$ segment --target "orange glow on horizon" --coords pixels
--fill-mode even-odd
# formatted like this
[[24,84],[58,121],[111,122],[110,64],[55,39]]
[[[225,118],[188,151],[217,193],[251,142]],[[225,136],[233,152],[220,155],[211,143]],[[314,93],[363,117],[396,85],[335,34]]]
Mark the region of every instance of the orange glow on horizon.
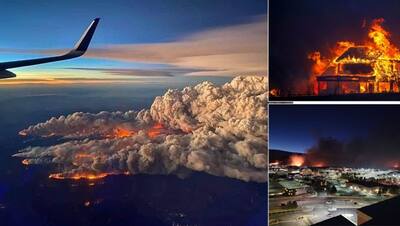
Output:
[[298,155],[291,155],[289,159],[289,165],[292,166],[300,167],[301,166],[305,163],[305,159],[304,156]]
[[325,167],[326,165],[322,162],[315,162],[317,163],[313,163],[312,166],[315,167],[322,168],[320,167]]
[[[126,172],[116,173],[117,172],[104,173],[91,173],[81,172],[70,175],[61,173],[57,173],[51,174],[49,176],[50,179],[65,180],[63,179],[80,180],[91,180],[89,181],[101,179],[111,175],[128,175],[132,174],[128,171],[124,171]],[[93,186],[95,185],[94,183],[90,183],[89,186]]]

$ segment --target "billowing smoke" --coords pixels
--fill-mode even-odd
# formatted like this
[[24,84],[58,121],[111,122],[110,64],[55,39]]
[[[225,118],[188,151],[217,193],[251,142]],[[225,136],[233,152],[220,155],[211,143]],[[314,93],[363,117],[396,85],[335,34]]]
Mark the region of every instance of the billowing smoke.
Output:
[[397,122],[396,124],[397,119],[384,120],[384,121],[377,119],[378,125],[369,131],[368,135],[361,137],[354,137],[345,141],[329,137],[319,138],[316,144],[307,151],[307,165],[334,166],[357,167],[397,168],[400,164],[400,132]]
[[217,86],[209,82],[204,82],[194,87],[187,87],[182,90],[169,90],[164,95],[155,98],[150,110],[119,112],[102,112],[95,114],[78,112],[67,116],[61,116],[33,126],[21,131],[21,135],[46,137],[55,136],[67,138],[64,143],[45,147],[28,147],[13,156],[25,158],[24,164],[58,164],[63,170],[54,176],[60,178],[94,177],[111,174],[136,174],[140,173],[155,174],[174,174],[184,176],[193,171],[202,171],[213,175],[230,177],[246,181],[267,182],[267,78],[259,76],[248,76],[246,77],[237,77],[222,86]]

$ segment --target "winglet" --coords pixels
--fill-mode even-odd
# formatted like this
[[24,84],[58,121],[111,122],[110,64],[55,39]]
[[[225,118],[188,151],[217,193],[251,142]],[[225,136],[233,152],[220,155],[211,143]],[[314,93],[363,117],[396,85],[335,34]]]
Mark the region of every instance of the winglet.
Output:
[[76,44],[74,48],[71,52],[74,52],[80,55],[83,55],[86,51],[89,45],[95,31],[100,18],[95,18],[89,26]]

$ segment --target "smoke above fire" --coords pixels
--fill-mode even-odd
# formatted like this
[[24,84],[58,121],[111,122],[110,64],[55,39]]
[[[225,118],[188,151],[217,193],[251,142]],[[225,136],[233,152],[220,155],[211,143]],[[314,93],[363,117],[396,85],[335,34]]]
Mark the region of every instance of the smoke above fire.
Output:
[[399,150],[400,144],[400,131],[397,124],[390,120],[385,120],[378,123],[380,124],[372,129],[367,136],[361,137],[355,137],[344,141],[330,137],[320,137],[314,146],[307,150],[305,162],[305,165],[312,166],[328,166],[351,167],[366,167],[389,168],[398,168],[400,161],[400,154]]
[[77,179],[83,178],[92,179],[100,178],[112,174],[173,174],[186,177],[191,171],[200,171],[215,175],[239,179],[244,181],[267,182],[267,176],[267,78],[259,76],[235,77],[232,81],[221,86],[217,86],[209,82],[204,82],[194,87],[187,87],[182,90],[169,90],[162,96],[156,97],[150,109],[124,112],[102,112],[95,114],[79,112],[56,118],[52,118],[45,122],[30,126],[19,133],[23,136],[46,137],[63,137],[62,142],[51,146],[36,146],[23,149],[13,156],[23,158],[23,164],[55,164],[60,171],[50,175],[51,178],[58,179],[68,178]]

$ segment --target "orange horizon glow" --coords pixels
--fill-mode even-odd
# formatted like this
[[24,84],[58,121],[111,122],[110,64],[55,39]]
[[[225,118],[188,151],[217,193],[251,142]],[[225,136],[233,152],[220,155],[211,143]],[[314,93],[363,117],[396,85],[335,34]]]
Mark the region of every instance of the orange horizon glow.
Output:
[[316,162],[311,165],[314,167],[318,167],[319,168],[324,167],[327,165],[323,162]]
[[133,130],[130,130],[122,128],[117,128],[112,132],[114,132],[113,136],[117,138],[123,138],[132,136],[136,134],[137,133]]

